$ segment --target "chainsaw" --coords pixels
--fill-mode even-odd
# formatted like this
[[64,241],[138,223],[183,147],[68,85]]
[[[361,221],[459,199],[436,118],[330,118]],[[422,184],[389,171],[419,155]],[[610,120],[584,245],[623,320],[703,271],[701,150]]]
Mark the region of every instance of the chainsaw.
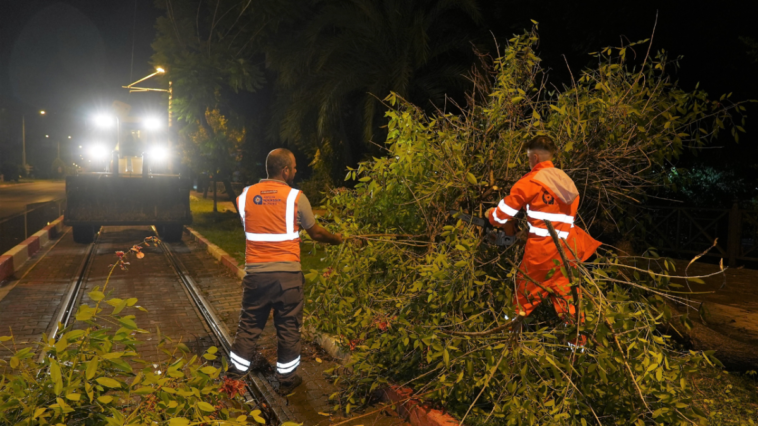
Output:
[[455,210],[450,210],[449,214],[454,217],[478,227],[485,229],[485,241],[486,243],[500,247],[507,247],[515,243],[517,237],[507,235],[503,230],[493,227],[487,219],[469,215]]

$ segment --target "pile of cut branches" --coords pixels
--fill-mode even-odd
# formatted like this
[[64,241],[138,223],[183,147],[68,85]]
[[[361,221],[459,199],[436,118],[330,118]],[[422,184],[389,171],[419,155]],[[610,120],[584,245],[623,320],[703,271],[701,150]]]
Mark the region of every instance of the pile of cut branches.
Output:
[[[329,249],[330,269],[311,271],[307,321],[321,331],[336,335],[351,353],[350,368],[334,372],[345,392],[334,396],[336,407],[349,411],[366,403],[376,389],[390,383],[412,386],[418,396],[445,407],[464,421],[511,424],[689,424],[703,422],[704,414],[691,404],[691,373],[714,361],[709,353],[678,352],[657,327],[672,317],[666,301],[679,300],[679,288],[671,283],[672,263],[651,255],[664,272],[658,274],[631,266],[634,262],[602,248],[591,264],[557,264],[582,291],[581,310],[587,320],[578,327],[568,324],[547,306],[512,326],[504,317],[517,317],[512,305],[514,279],[523,250],[521,243],[502,250],[482,242],[481,230],[448,215],[451,208],[479,215],[506,195],[510,186],[528,170],[523,145],[535,135],[549,134],[560,147],[555,163],[575,180],[582,196],[579,224],[586,229],[598,218],[619,221],[626,206],[639,201],[649,189],[664,184],[664,162],[718,135],[744,107],[710,101],[703,91],[684,92],[671,81],[666,70],[675,64],[663,53],[645,59],[643,65],[632,68],[627,61],[636,45],[604,49],[596,54],[598,67],[583,71],[569,88],[551,88],[535,50],[539,38],[534,30],[513,38],[488,73],[473,76],[477,86],[462,114],[426,115],[394,94],[389,97],[387,154],[349,170],[347,178],[359,180],[354,190],[338,190],[329,195],[326,204],[336,229],[366,243]],[[589,338],[584,351],[574,351],[566,344],[579,333]]]

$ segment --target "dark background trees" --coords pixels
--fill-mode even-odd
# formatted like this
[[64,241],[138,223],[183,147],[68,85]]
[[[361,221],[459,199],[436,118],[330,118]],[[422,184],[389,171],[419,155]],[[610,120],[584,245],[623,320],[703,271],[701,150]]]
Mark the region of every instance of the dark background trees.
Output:
[[[650,37],[655,26],[653,50],[666,49],[672,58],[682,55],[682,71],[669,68],[684,90],[693,89],[697,83],[714,96],[734,91],[734,100],[758,98],[756,43],[758,33],[744,2],[654,2],[614,3],[591,1],[572,4],[555,0],[527,2],[484,0],[435,1],[237,0],[140,0],[117,2],[33,0],[4,2],[0,7],[0,63],[8,64],[0,69],[0,107],[9,111],[0,133],[0,154],[18,163],[20,159],[20,114],[55,105],[78,117],[117,98],[135,105],[138,110],[167,99],[140,94],[130,96],[118,88],[149,72],[149,62],[166,66],[174,85],[184,144],[195,171],[216,169],[222,157],[226,175],[232,170],[244,170],[247,181],[261,177],[264,153],[278,145],[294,149],[302,165],[315,161],[312,168],[301,167],[303,180],[317,174],[315,189],[326,183],[339,184],[344,167],[381,152],[385,122],[382,100],[392,89],[430,112],[438,107],[456,113],[452,102],[465,103],[464,93],[470,86],[465,74],[480,62],[475,52],[491,56],[513,35],[531,26],[531,18],[540,22],[540,55],[554,85],[571,83],[569,69],[576,73],[593,62],[589,52]],[[748,112],[747,134],[738,145],[724,138],[709,149],[686,153],[673,166],[683,169],[730,168],[737,178],[749,179],[741,198],[756,193],[749,178],[755,171],[752,161],[757,151],[750,132],[754,110]],[[216,109],[236,131],[245,131],[239,143],[227,137],[222,151],[192,142],[197,125],[210,135],[204,113]],[[59,42],[61,33],[91,41],[77,48]],[[645,50],[637,48],[634,53],[641,62]],[[727,192],[735,185],[720,183]]]
[[[301,176],[314,181],[310,192],[340,183],[346,166],[354,166],[361,160],[378,155],[386,133],[383,98],[393,91],[430,112],[440,108],[455,114],[465,101],[465,94],[470,88],[469,72],[480,65],[479,55],[495,56],[512,35],[531,25],[532,19],[540,22],[541,38],[539,49],[552,83],[558,86],[571,83],[572,72],[578,74],[584,66],[593,65],[590,53],[608,45],[622,45],[653,36],[653,52],[664,48],[685,71],[670,66],[671,73],[685,90],[698,86],[716,96],[734,91],[736,100],[758,97],[758,86],[750,76],[758,67],[751,56],[753,30],[744,16],[729,10],[727,3],[707,15],[701,8],[651,2],[617,5],[595,2],[572,5],[557,1],[524,4],[520,2],[475,0],[441,1],[353,1],[265,2],[260,0],[208,3],[186,0],[187,11],[201,17],[199,24],[218,6],[218,13],[236,17],[235,25],[248,28],[249,60],[261,66],[266,81],[257,93],[236,99],[235,114],[245,118],[246,131],[241,164],[260,164],[265,151],[276,146],[288,146],[296,151],[301,162],[312,164]],[[721,191],[723,197],[750,197],[755,187],[731,184],[726,174],[708,172],[727,166],[738,178],[754,172],[751,159],[757,151],[750,137],[739,144],[726,137],[713,146],[685,153],[676,163],[680,185],[699,180],[690,190],[713,181],[709,191]],[[631,62],[641,64],[647,48],[638,46],[631,51]],[[258,178],[263,170],[248,167],[248,179]],[[161,46],[156,42],[157,56],[161,56]],[[167,32],[159,34],[159,40],[172,34]]]

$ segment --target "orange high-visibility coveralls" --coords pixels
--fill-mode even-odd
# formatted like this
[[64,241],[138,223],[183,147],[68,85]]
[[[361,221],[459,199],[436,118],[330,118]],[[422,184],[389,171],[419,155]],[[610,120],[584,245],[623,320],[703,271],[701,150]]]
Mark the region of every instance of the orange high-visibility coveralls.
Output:
[[[520,209],[525,208],[529,227],[529,232],[521,268],[531,279],[539,283],[544,289],[524,278],[520,273],[517,277],[516,293],[514,302],[520,315],[529,315],[543,299],[550,298],[558,315],[564,317],[567,312],[573,317],[575,310],[570,292],[569,282],[555,263],[555,259],[562,265],[562,260],[543,220],[551,221],[560,239],[565,240],[581,262],[585,261],[594,253],[601,243],[595,240],[574,224],[575,217],[579,203],[579,193],[573,181],[562,170],[555,168],[551,160],[539,163],[512,187],[510,192],[489,215],[489,221],[493,226],[502,227],[517,214]],[[569,261],[576,261],[572,253],[564,245],[564,250]],[[555,272],[549,279],[547,275],[552,268]],[[550,295],[545,289],[552,289],[554,294]]]

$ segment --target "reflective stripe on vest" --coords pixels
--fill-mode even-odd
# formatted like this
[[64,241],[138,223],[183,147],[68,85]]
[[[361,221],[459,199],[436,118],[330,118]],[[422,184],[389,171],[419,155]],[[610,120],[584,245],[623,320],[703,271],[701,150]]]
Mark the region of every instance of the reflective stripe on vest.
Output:
[[[247,241],[260,242],[278,242],[294,240],[299,238],[299,232],[294,230],[295,218],[295,202],[300,191],[295,189],[290,189],[286,204],[285,223],[286,221],[286,233],[282,234],[268,234],[245,232]],[[246,196],[249,187],[246,187],[243,191],[239,198],[239,207],[240,215],[244,230],[245,224],[245,216]]]
[[[527,222],[529,228],[529,232],[541,237],[546,237],[550,236],[549,230],[544,228],[537,227]],[[569,233],[565,231],[560,231],[556,230],[558,237],[564,239],[568,239]]]
[[529,205],[527,205],[527,216],[534,219],[541,220],[548,220],[552,222],[559,222],[569,224],[573,227],[574,223],[574,218],[575,217],[563,214],[549,213],[530,210]]

